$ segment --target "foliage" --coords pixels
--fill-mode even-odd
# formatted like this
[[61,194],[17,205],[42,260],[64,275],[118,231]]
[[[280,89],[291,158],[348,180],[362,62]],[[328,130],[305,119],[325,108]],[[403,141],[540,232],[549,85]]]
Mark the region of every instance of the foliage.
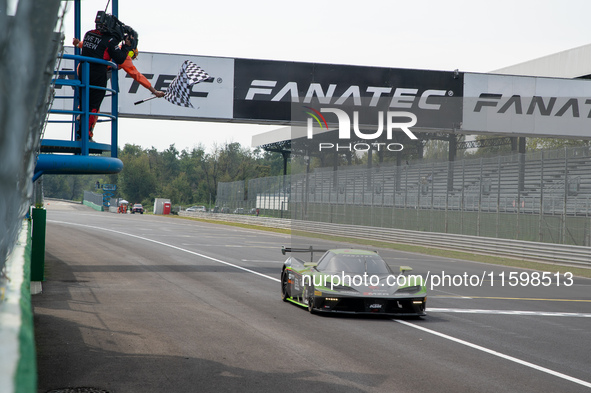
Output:
[[78,201],[82,201],[84,191],[96,190],[95,185],[97,181],[101,184],[108,182],[107,178],[102,175],[79,175],[75,176],[67,175],[43,175],[43,185],[44,195],[50,197],[54,198]]
[[589,146],[590,142],[589,140],[578,140],[566,139],[544,138],[527,138],[526,144],[528,151],[533,150],[549,150],[562,148],[567,147],[585,146]]
[[161,153],[154,149],[143,149],[139,146],[127,144],[118,153],[124,165],[122,172],[116,175],[44,175],[44,196],[63,199],[82,200],[84,190],[95,191],[97,181],[101,184],[108,183],[117,185],[117,196],[125,199],[132,203],[141,203],[148,207],[152,205],[154,198],[169,198],[173,205],[205,205],[215,202],[218,182],[230,182],[268,176],[274,176],[283,174],[283,161],[280,154],[264,152],[259,149],[251,150],[242,146],[238,143],[228,143],[221,145],[214,145],[212,152],[208,153],[203,146],[199,145],[191,150],[178,151],[173,143]]
[[[526,140],[526,151],[545,150],[553,150],[566,147],[589,146],[589,140],[583,140],[562,139],[552,138],[538,138],[528,137]],[[467,158],[486,157],[511,154],[512,150],[512,146],[509,143],[504,145],[494,146],[484,148],[480,148],[467,152]],[[495,139],[500,137],[497,135],[479,135],[474,138],[478,141],[483,141],[487,139]]]
[[[48,197],[82,201],[84,191],[96,191],[96,182],[117,185],[116,196],[126,199],[132,203],[141,203],[147,207],[152,205],[154,198],[169,198],[173,205],[207,205],[215,202],[218,182],[247,181],[254,178],[283,175],[283,160],[280,154],[267,152],[260,149],[253,150],[243,147],[238,143],[226,143],[222,145],[214,145],[210,154],[200,145],[190,150],[178,151],[173,143],[161,153],[154,148],[144,149],[137,145],[126,144],[119,152],[119,157],[124,163],[123,172],[115,175],[43,175],[44,194]],[[334,165],[335,157],[330,154],[323,157],[313,156],[307,161],[304,157],[294,156],[288,166],[288,173],[305,173],[308,165],[312,168]],[[527,138],[527,150],[560,148],[566,146],[588,146],[588,141],[561,140],[544,138]],[[447,159],[448,141],[430,140],[424,147],[424,158],[429,159]],[[511,149],[509,145],[494,148],[480,149],[473,151],[459,150],[456,158],[484,156],[491,153],[500,154]],[[337,158],[339,165],[358,165],[367,163],[367,155],[339,154]],[[409,143],[401,157],[402,160],[413,159],[417,147]],[[373,159],[378,166],[381,158],[385,162],[395,160],[395,154],[381,156],[376,152]],[[477,139],[486,139],[488,136],[478,136]]]

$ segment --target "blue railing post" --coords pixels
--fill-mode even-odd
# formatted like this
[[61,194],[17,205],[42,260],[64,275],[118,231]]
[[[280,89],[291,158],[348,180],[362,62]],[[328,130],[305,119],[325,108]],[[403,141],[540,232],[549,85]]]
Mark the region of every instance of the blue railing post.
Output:
[[[118,114],[118,83],[117,66],[114,62],[80,55],[81,50],[76,47],[74,55],[64,54],[61,58],[74,61],[74,70],[56,70],[53,82],[56,86],[70,86],[73,90],[73,95],[55,96],[56,99],[69,99],[73,100],[71,109],[50,109],[50,113],[72,116],[71,120],[46,120],[50,123],[71,123],[80,135],[80,140],[76,140],[75,135],[68,140],[42,139],[41,144],[41,150],[35,167],[34,180],[38,179],[42,174],[110,174],[119,173],[123,167],[123,163],[117,158],[118,152],[117,146],[118,132],[117,118]],[[111,145],[89,142],[89,122],[92,115],[111,121]],[[112,93],[111,113],[90,113],[89,108],[90,88]],[[100,86],[90,85],[90,63],[112,67],[111,88]],[[73,0],[75,17],[75,37],[81,39],[81,0]],[[89,156],[91,150],[93,154],[111,151],[111,157]],[[115,0],[113,6],[113,15],[117,15],[119,1]],[[60,154],[43,154],[46,153],[72,153],[72,155]],[[76,75],[76,80],[67,77]]]
[[85,61],[81,63],[82,73],[82,82],[83,86],[82,90],[81,109],[82,113],[80,126],[81,140],[82,145],[81,150],[81,155],[88,155],[89,153],[88,141],[89,137],[89,89],[90,91],[89,82],[90,64]]
[[[111,127],[111,157],[117,158],[118,152],[118,94],[113,94],[112,103],[112,114],[116,118],[112,120]],[[117,70],[116,68],[112,74],[112,88],[118,92],[119,92],[118,83],[118,79]],[[112,7],[111,11],[114,16],[118,17],[118,0],[112,0],[111,7]]]
[[[75,0],[74,13],[75,18],[74,23],[74,30],[75,38],[82,39],[81,34],[81,3],[80,5],[81,0]],[[77,46],[73,49],[75,50],[75,55],[79,55],[80,54],[80,50]]]
[[111,87],[114,91],[111,96],[111,115],[114,117],[111,121],[111,157],[117,158],[118,152],[118,95],[119,91],[118,82],[118,73],[117,69],[113,69],[111,75]]
[[[81,0],[75,0],[74,7],[74,32],[75,38],[82,39],[81,34]],[[74,89],[74,99],[72,103],[74,112],[75,111],[82,107],[80,96],[78,89]],[[81,50],[78,46],[74,46],[74,55],[78,56],[81,54]],[[74,61],[74,70],[78,70],[80,62],[77,57]],[[73,114],[74,133],[76,128],[76,114]]]

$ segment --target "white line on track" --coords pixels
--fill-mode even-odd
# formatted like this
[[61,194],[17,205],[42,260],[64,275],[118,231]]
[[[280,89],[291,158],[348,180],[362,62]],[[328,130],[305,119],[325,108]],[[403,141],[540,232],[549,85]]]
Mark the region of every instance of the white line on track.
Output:
[[[277,263],[278,261],[276,260],[257,260],[241,259],[242,262],[249,262],[266,263]],[[280,263],[284,263],[281,261],[278,262]]]
[[591,388],[591,383],[544,367],[504,354],[479,345],[444,334],[404,320],[392,320],[398,323],[435,335],[440,337],[478,350],[528,367],[581,385],[586,387]]
[[[481,351],[534,369],[581,385],[586,387],[591,388],[591,382],[584,381],[553,370],[492,350],[473,343],[444,334],[407,321],[393,319],[393,321],[446,339]],[[280,283],[279,279],[215,258],[158,241],[127,233],[110,229],[81,224],[72,223],[52,220],[48,220],[48,222],[79,226],[111,232],[140,239],[188,253],[203,258],[242,270]],[[435,310],[454,310],[452,309],[433,309],[429,308],[427,311],[432,312]],[[438,311],[441,312],[454,312],[452,311]]]
[[509,315],[532,316],[548,316],[571,317],[578,317],[591,318],[591,313],[574,313],[556,312],[534,311],[501,310],[473,309],[469,309],[435,308],[428,307],[427,312],[455,313],[481,314],[498,315]]
[[114,233],[121,235],[133,237],[181,251],[203,258],[242,270],[280,283],[280,279],[263,274],[247,268],[224,261],[202,254],[192,251],[176,246],[140,236],[135,235],[111,229],[87,225],[83,224],[79,224],[52,220],[48,220],[48,222],[85,227],[95,229],[102,230]]

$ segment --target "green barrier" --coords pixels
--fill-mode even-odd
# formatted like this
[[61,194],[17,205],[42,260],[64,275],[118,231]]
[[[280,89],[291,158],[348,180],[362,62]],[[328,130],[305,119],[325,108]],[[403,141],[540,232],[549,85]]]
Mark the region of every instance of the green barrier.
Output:
[[104,211],[105,208],[101,205],[98,205],[92,202],[85,200],[83,200],[83,204],[92,208],[98,211]]
[[31,259],[31,225],[25,220],[18,239],[12,252],[7,259],[5,271],[6,277],[6,286],[3,291],[5,295],[0,301],[0,393],[32,393],[37,391],[37,379],[36,352],[34,338],[33,316],[30,290],[29,271]]
[[42,208],[32,208],[32,220],[33,224],[32,235],[31,273],[31,281],[44,281],[45,248],[46,228],[46,210]]
[[[33,314],[30,287],[30,280],[25,279],[31,274],[31,260],[27,257],[31,255],[32,241],[27,241],[25,252],[25,259],[23,269],[23,282],[21,286],[21,326],[19,334],[19,340],[20,346],[19,350],[20,356],[15,376],[15,393],[37,392],[37,378],[36,355]],[[45,231],[43,229],[43,254],[45,250]],[[43,228],[45,229],[45,209],[43,210]],[[27,234],[31,231],[30,225]]]

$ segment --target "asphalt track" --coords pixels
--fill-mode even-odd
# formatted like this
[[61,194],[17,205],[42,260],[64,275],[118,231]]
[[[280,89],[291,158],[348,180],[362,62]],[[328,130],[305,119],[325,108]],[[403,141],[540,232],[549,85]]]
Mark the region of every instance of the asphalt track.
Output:
[[[388,250],[378,250],[392,266],[411,265],[417,274],[485,276],[492,273],[494,278],[477,287],[470,285],[438,287],[428,291],[427,318],[405,319],[317,316],[280,300],[279,271],[284,259],[279,247],[293,243],[289,235],[148,215],[121,215],[96,212],[83,206],[51,201],[47,209],[46,279],[42,294],[33,297],[38,360],[39,392],[68,387],[92,387],[114,392],[564,392],[591,392],[591,280],[574,277],[572,286],[502,286],[498,274],[531,271]],[[294,240],[293,244],[305,244],[309,239]]]

